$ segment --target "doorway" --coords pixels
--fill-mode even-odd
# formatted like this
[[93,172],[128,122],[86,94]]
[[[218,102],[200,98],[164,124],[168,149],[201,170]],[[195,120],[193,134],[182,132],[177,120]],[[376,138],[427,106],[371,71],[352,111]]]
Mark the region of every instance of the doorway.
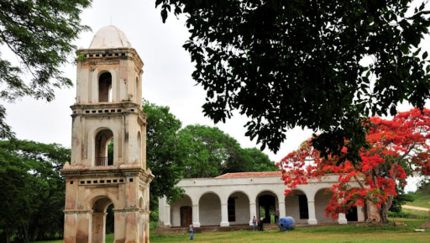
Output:
[[180,208],[180,216],[181,220],[180,221],[181,227],[188,227],[192,222],[192,208],[189,206],[184,206]]

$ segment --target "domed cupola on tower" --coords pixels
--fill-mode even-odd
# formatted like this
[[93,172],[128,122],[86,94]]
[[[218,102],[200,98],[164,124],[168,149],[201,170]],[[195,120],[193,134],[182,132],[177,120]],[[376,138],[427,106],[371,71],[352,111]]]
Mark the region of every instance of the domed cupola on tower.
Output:
[[72,112],[72,151],[70,164],[66,163],[62,171],[66,181],[65,225],[64,238],[65,243],[89,242],[96,243],[104,243],[106,220],[106,210],[109,205],[113,205],[115,217],[115,242],[149,242],[149,184],[153,177],[151,171],[146,168],[146,115],[142,111],[141,103],[142,97],[142,73],[143,63],[135,49],[131,45],[125,34],[117,27],[110,25],[99,30],[95,35],[88,49],[78,49],[77,65],[76,102],[71,106]]

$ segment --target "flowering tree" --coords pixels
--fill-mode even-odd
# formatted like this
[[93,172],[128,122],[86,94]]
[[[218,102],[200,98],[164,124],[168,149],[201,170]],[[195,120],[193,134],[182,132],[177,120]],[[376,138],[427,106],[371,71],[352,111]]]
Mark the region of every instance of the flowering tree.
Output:
[[[388,223],[388,211],[396,194],[396,187],[404,188],[406,177],[415,174],[430,175],[430,169],[430,110],[425,109],[421,112],[417,107],[407,112],[399,113],[391,120],[385,120],[378,117],[369,118],[370,128],[366,136],[369,146],[360,150],[361,161],[352,161],[346,160],[341,164],[342,159],[336,156],[320,157],[320,152],[312,147],[312,139],[305,141],[299,149],[289,154],[281,160],[280,164],[282,168],[282,177],[286,185],[290,188],[294,188],[299,184],[307,184],[308,179],[319,179],[329,174],[338,174],[338,182],[329,189],[334,193],[325,210],[327,215],[337,219],[338,213],[347,213],[352,206],[364,206],[370,202],[376,205],[381,222]],[[286,190],[284,194],[288,195],[292,191]],[[346,147],[343,152],[347,153]]]

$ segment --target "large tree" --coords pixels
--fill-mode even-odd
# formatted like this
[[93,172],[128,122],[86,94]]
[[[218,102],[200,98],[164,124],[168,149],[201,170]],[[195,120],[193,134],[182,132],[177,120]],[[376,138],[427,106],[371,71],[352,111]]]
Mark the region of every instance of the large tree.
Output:
[[184,178],[194,178],[215,177],[224,173],[224,169],[228,166],[228,161],[237,160],[239,156],[240,145],[236,140],[217,128],[201,125],[189,125],[182,129],[178,132],[180,149],[184,156],[185,160],[184,165],[185,167]]
[[[308,179],[319,179],[329,174],[338,176],[338,183],[332,186],[333,195],[326,209],[326,215],[337,217],[338,213],[347,213],[352,206],[364,206],[371,201],[379,210],[379,216],[382,222],[388,222],[388,212],[398,191],[402,191],[407,176],[416,175],[430,175],[430,110],[424,109],[422,114],[419,109],[415,108],[407,112],[398,113],[392,120],[385,120],[375,116],[370,119],[370,129],[366,139],[370,147],[360,149],[361,163],[347,160],[341,164],[338,156],[334,155],[327,158],[320,158],[320,152],[311,146],[311,139],[303,143],[299,149],[287,155],[281,162],[285,184],[291,188],[295,188],[299,184],[307,184]],[[348,153],[346,146],[343,150]],[[290,192],[289,188],[286,193]]]
[[[28,96],[49,101],[54,100],[54,88],[68,87],[72,85],[71,80],[63,75],[60,66],[68,61],[69,55],[76,47],[70,43],[77,38],[79,33],[90,28],[80,24],[80,14],[82,10],[90,5],[91,0],[72,0],[68,1],[56,0],[40,0],[36,1],[19,0],[0,2],[0,44],[4,50],[9,49],[20,63],[14,65],[6,59],[4,53],[0,52],[0,83],[1,87],[0,98],[7,101],[12,101],[24,96]],[[6,111],[4,106],[0,105],[0,138],[9,138],[14,135],[5,120]]]
[[70,160],[70,150],[56,144],[44,144],[31,141],[25,141],[16,140],[12,141],[0,141],[0,183],[1,187],[0,194],[0,231],[1,241],[9,242],[13,235],[17,242],[24,242],[57,238],[62,237],[64,217],[63,212],[65,195],[64,194],[65,187],[64,182],[59,172],[64,162]]
[[181,190],[175,185],[179,182],[183,175],[183,155],[178,148],[178,140],[177,133],[181,127],[181,123],[170,111],[169,107],[156,105],[147,101],[143,101],[143,111],[148,115],[147,120],[147,149],[146,154],[147,165],[151,170],[155,177],[151,183],[150,197],[151,201],[151,210],[156,210],[158,207],[158,197],[166,196],[168,200],[176,199],[180,196]]
[[182,129],[178,132],[179,142],[178,147],[183,154],[185,171],[184,178],[194,178],[215,177],[227,173],[241,172],[260,171],[273,171],[277,170],[275,163],[270,160],[267,155],[255,148],[248,148],[242,149],[237,140],[215,127],[211,127],[202,125],[189,125]]
[[[233,110],[237,110],[249,118],[246,135],[276,152],[286,136],[285,132],[295,127],[305,127],[323,133],[312,143],[325,156],[332,153],[345,155],[340,159],[360,160],[359,150],[365,143],[366,127],[362,127],[362,120],[370,115],[395,115],[397,103],[406,101],[422,109],[426,100],[430,97],[430,87],[428,54],[419,48],[430,26],[429,11],[425,10],[426,1],[419,1],[417,7],[413,9],[411,0],[390,0],[386,1],[364,0],[333,1],[329,0],[226,0],[212,1],[156,0],[156,6],[161,6],[161,17],[165,22],[169,12],[185,16],[190,35],[184,47],[190,54],[195,66],[192,76],[207,92],[207,99],[203,107],[204,113],[216,122],[231,118]],[[346,146],[348,150],[347,155],[340,149]]]

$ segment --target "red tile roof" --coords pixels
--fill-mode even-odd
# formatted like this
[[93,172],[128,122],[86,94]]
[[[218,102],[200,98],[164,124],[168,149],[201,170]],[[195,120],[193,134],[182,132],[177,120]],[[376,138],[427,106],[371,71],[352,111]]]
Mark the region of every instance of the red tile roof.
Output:
[[281,176],[281,171],[273,171],[269,172],[245,172],[229,173],[219,176],[215,178],[232,178],[251,177],[266,177]]

